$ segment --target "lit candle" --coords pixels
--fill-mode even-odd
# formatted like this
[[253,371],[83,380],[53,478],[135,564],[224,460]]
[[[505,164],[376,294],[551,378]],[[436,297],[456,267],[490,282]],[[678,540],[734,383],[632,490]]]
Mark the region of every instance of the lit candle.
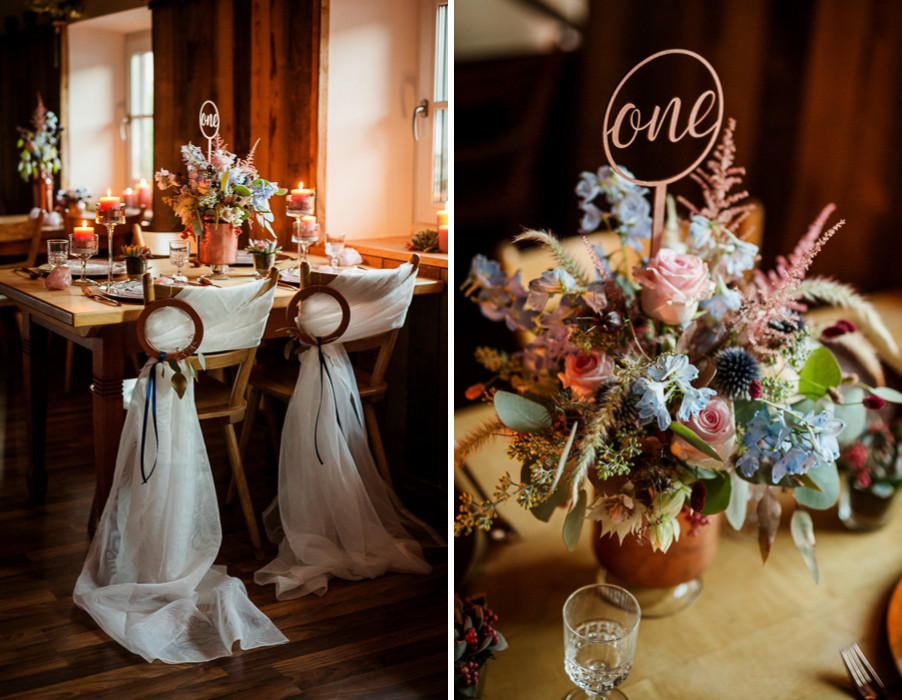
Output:
[[103,212],[109,210],[117,209],[120,204],[120,197],[111,195],[111,190],[108,189],[106,197],[101,197],[98,206],[98,211]]
[[442,224],[438,226],[438,238],[439,252],[444,253],[448,253],[448,224]]
[[304,188],[303,182],[299,182],[298,189],[292,189],[287,198],[287,208],[289,212],[300,212],[306,214],[312,214],[314,209],[314,193],[312,189]]
[[82,226],[74,228],[73,235],[76,243],[84,245],[92,241],[94,234],[94,228],[87,225],[87,221],[82,221]]
[[437,213],[437,226],[448,225],[448,214],[446,210],[439,210]]
[[301,218],[302,229],[306,232],[315,232],[317,229],[317,224],[315,216],[308,215]]
[[132,190],[129,186],[125,191],[123,197],[126,207],[132,208],[136,208],[138,205],[138,194]]
[[137,206],[143,206],[149,209],[152,205],[152,188],[145,178],[141,178],[140,182],[137,186]]

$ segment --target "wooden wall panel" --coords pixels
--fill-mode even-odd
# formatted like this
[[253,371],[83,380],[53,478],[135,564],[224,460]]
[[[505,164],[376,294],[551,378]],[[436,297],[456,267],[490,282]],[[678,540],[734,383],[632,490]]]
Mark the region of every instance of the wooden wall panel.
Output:
[[[222,121],[220,132],[232,150],[243,156],[259,137],[260,142],[255,153],[255,162],[262,176],[290,189],[301,179],[308,186],[316,187],[320,17],[319,2],[290,0],[192,0],[188,2],[152,1],[155,68],[155,168],[179,169],[180,165],[179,147],[190,140],[205,144],[196,121],[201,102],[210,98],[218,104]],[[284,214],[284,198],[272,199],[276,231],[283,245],[290,242],[290,225]],[[154,227],[161,231],[171,228],[166,215],[155,218]],[[167,211],[156,193],[155,210]],[[211,32],[198,30],[212,23]]]

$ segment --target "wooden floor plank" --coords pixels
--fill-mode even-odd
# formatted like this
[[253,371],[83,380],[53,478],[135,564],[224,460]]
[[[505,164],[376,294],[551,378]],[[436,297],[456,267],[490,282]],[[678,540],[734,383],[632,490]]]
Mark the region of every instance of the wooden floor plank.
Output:
[[[426,555],[435,568],[429,575],[388,574],[378,579],[352,582],[333,579],[324,597],[310,596],[291,601],[276,601],[273,586],[256,586],[252,573],[262,565],[254,556],[239,509],[222,506],[223,544],[217,561],[245,583],[250,599],[290,638],[286,645],[236,652],[232,656],[201,664],[166,665],[159,661],[149,664],[111,640],[72,600],[72,591],[90,543],[86,529],[94,485],[92,431],[83,429],[91,410],[89,356],[77,351],[72,396],[61,396],[62,347],[51,347],[50,390],[47,451],[49,482],[45,504],[30,506],[24,478],[27,458],[20,372],[0,374],[0,414],[6,417],[0,428],[0,527],[7,536],[0,538],[0,695],[7,697],[68,698],[86,696],[124,700],[149,697],[244,698],[248,700],[354,698],[397,700],[444,699],[447,695],[447,554],[445,549],[431,549]],[[260,511],[273,498],[277,477],[268,449],[251,450],[247,467],[254,506]],[[207,435],[214,480],[220,497],[226,492],[230,472],[221,438],[217,431]],[[262,420],[255,430],[254,440],[263,446],[268,439]],[[276,546],[267,543],[267,556],[275,556]],[[15,349],[7,357],[19,357]]]

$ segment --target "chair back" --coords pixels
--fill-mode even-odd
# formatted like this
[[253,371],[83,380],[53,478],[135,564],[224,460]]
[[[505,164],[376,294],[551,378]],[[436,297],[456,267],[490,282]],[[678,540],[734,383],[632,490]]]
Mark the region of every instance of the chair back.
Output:
[[[365,383],[372,388],[384,386],[385,377],[395,345],[403,323],[403,318],[395,327],[370,335],[348,337],[341,341],[346,351],[362,358],[366,352],[376,357],[369,357],[369,371]],[[313,285],[328,285],[338,278],[340,274],[327,271],[313,270],[308,261],[304,261],[301,266],[300,280],[302,290]],[[410,267],[409,276],[415,278],[420,259],[419,254],[413,254],[409,260]],[[351,299],[347,299],[353,309],[361,299]],[[355,315],[352,310],[350,321],[352,325],[355,321]],[[294,315],[289,313],[289,323],[294,323]],[[388,271],[376,270],[369,273],[381,274]],[[366,296],[365,292],[359,296]]]
[[[149,248],[153,255],[165,256],[169,256],[169,242],[182,239],[182,231],[171,232],[151,231],[144,230],[140,224],[135,224],[133,228],[132,241],[132,245],[138,245]],[[197,251],[191,250],[192,253]]]
[[35,265],[42,244],[42,229],[44,217],[43,210],[36,218],[14,223],[0,224],[0,257],[8,257],[24,255],[24,259],[6,264],[0,267],[9,267],[20,266],[31,267]]
[[[261,283],[224,288],[210,287],[179,287],[154,284],[149,273],[143,275],[145,307],[138,322],[138,340],[151,357],[159,357],[161,349],[167,351],[167,358],[185,360],[198,372],[208,372],[232,367],[236,368],[228,398],[211,405],[197,406],[200,418],[222,417],[234,422],[242,419],[246,405],[245,395],[250,373],[272,304],[272,292],[278,281],[278,271],[274,269]],[[171,307],[170,312],[160,311],[149,330],[148,325],[151,314],[165,307]],[[188,313],[187,322],[180,312]],[[250,293],[253,286],[257,292]]]

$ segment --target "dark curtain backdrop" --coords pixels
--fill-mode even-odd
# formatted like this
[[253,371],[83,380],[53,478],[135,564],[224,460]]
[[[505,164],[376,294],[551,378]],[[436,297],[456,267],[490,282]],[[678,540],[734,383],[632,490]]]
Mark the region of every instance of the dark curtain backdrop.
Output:
[[[490,253],[498,243],[526,227],[550,228],[562,236],[576,233],[579,217],[574,188],[581,170],[593,170],[605,162],[600,130],[608,98],[622,76],[640,60],[662,49],[683,48],[699,52],[713,64],[723,83],[726,115],[737,118],[738,163],[747,167],[746,187],[765,204],[764,265],[772,263],[775,254],[788,252],[825,204],[833,201],[847,225],[816,258],[813,272],[834,275],[868,292],[902,286],[897,260],[901,251],[894,194],[902,189],[900,128],[902,121],[902,3],[831,0],[725,0],[715,3],[698,0],[593,0],[581,48],[572,54],[465,63],[455,65],[456,228],[455,243],[456,282],[459,287],[476,252]],[[474,344],[510,345],[510,334],[498,324],[487,322],[458,294],[455,307],[456,355],[455,405],[464,405],[463,390],[485,375],[471,360]],[[698,187],[687,181],[672,189],[697,199]],[[682,90],[678,75],[673,94]]]
[[[0,128],[0,214],[13,214],[26,213],[33,207],[32,186],[20,179],[17,169],[19,154],[16,144],[19,135],[16,127],[30,128],[31,116],[37,104],[37,92],[41,93],[45,106],[60,116],[60,71],[58,59],[59,38],[50,26],[29,28],[0,36]],[[57,188],[61,182],[58,173],[54,179]]]

